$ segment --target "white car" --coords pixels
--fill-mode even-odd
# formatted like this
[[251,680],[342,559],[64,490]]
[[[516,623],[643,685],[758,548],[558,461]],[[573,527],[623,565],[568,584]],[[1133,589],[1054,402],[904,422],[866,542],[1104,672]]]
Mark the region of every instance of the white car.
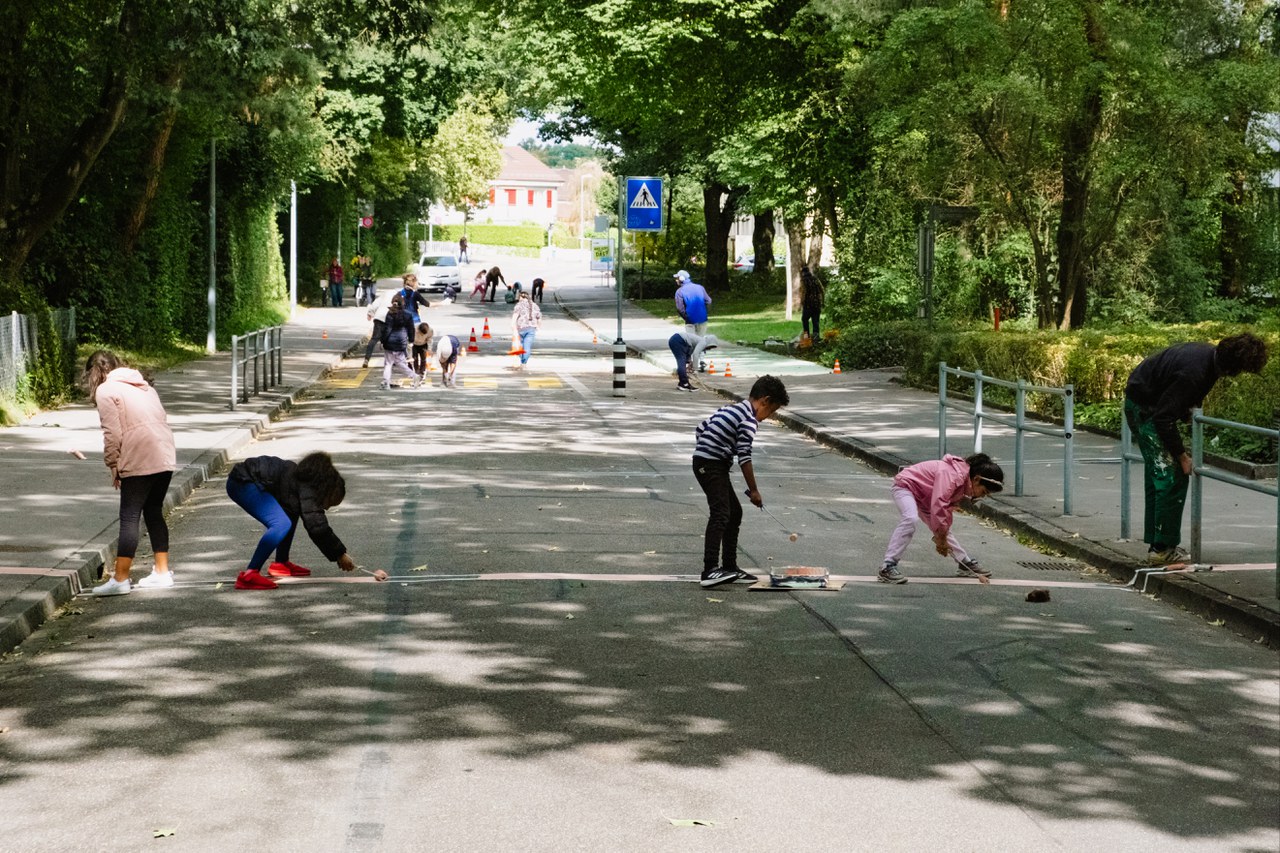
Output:
[[442,293],[450,284],[457,292],[461,290],[460,270],[457,260],[451,255],[423,255],[414,267],[414,272],[418,280],[418,291]]

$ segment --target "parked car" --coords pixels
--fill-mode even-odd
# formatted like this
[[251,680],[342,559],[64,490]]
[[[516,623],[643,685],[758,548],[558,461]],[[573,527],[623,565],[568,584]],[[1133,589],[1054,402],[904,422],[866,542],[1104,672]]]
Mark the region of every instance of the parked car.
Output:
[[441,254],[439,255],[423,255],[414,267],[414,272],[418,280],[418,291],[423,292],[436,293],[443,292],[449,284],[456,290],[461,291],[460,269],[456,258],[451,255]]

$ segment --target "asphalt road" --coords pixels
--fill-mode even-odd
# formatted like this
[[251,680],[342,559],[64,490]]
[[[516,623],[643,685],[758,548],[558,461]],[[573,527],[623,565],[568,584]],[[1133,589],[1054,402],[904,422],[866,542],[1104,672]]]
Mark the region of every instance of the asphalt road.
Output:
[[[609,351],[546,302],[547,321],[528,371],[508,371],[506,305],[435,307],[431,324],[464,338],[488,313],[495,340],[460,365],[458,389],[381,390],[354,358],[243,454],[298,457],[316,448],[331,452],[348,482],[348,499],[330,518],[359,564],[394,575],[385,585],[327,564],[300,530],[293,559],[316,570],[314,579],[259,593],[231,589],[260,529],[225,496],[223,478],[208,482],[171,519],[178,588],[102,600],[80,598],[0,666],[1,850],[639,850],[1274,850],[1280,847],[1280,687],[1275,654],[1095,575],[1028,568],[1048,558],[968,516],[958,520],[959,538],[996,573],[992,585],[957,579],[920,533],[902,566],[913,582],[901,587],[869,582],[896,518],[883,476],[776,425],[761,425],[755,463],[766,503],[783,524],[747,506],[742,566],[820,565],[851,579],[840,592],[765,592],[696,586],[706,505],[688,469],[693,427],[722,400],[675,390],[675,379],[633,359],[625,398],[611,397]],[[1026,603],[1027,583],[1051,585],[1051,603]]]

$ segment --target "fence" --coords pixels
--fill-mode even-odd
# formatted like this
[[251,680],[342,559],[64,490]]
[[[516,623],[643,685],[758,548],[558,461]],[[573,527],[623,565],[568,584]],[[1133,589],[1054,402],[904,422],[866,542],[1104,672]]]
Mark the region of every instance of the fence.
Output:
[[[15,396],[23,379],[35,363],[38,355],[37,323],[33,317],[12,312],[7,321],[0,320],[0,395],[11,398]],[[75,307],[64,309],[51,310],[54,329],[66,343],[74,346],[76,335]]]
[[[1072,489],[1074,458],[1073,432],[1074,428],[1074,390],[1072,384],[1061,388],[1032,385],[1021,379],[1014,382],[984,376],[981,370],[969,372],[947,366],[945,362],[939,362],[938,457],[942,457],[947,450],[946,410],[950,408],[973,415],[974,453],[982,452],[983,424],[986,419],[1013,427],[1015,431],[1015,482],[1014,495],[1022,496],[1024,492],[1024,433],[1030,432],[1064,438],[1063,483],[1063,515],[1072,515],[1073,504]],[[1056,427],[1027,421],[1025,410],[1025,399],[1028,392],[1061,396],[1064,401],[1063,427]],[[1015,391],[1015,410],[1013,415],[987,412],[983,407],[983,392],[985,383]],[[971,379],[974,383],[973,410],[966,406],[947,400],[947,378],[949,374],[958,377]]]
[[[231,400],[230,407],[233,411],[239,403],[248,402],[250,396],[280,384],[283,378],[283,326],[274,326],[261,329],[242,336],[233,336],[231,342]],[[250,382],[250,365],[252,365],[252,386]]]
[[[1273,429],[1213,418],[1205,417],[1202,409],[1192,409],[1191,429],[1192,476],[1190,484],[1191,517],[1190,522],[1190,559],[1198,564],[1202,559],[1203,499],[1203,478],[1216,480],[1277,498],[1276,561],[1280,567],[1280,480],[1274,485],[1267,485],[1206,464],[1204,460],[1204,429],[1205,425],[1244,431],[1270,438],[1275,442],[1278,469],[1280,466],[1280,428]],[[1122,419],[1121,442],[1122,467],[1121,484],[1121,538],[1131,538],[1130,503],[1131,487],[1128,462],[1141,462],[1143,457],[1132,449],[1132,432],[1126,419]],[[1277,598],[1280,598],[1280,573],[1276,581]]]

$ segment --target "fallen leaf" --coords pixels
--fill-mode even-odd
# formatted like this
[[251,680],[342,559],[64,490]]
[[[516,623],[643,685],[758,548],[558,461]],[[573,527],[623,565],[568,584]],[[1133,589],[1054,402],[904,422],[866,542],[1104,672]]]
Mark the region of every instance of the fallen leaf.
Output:
[[559,551],[558,546],[551,546],[546,549],[549,551]]
[[657,554],[656,550],[652,550],[644,552],[644,555],[655,555]]
[[575,618],[573,614],[566,614],[565,618],[569,620],[571,620]]
[[709,597],[705,600],[712,603],[722,603],[724,599],[713,598]]
[[171,836],[175,835],[175,830],[169,828],[153,829],[153,838],[159,838]]
[[411,569],[411,571],[417,572],[421,571],[425,571],[429,568],[427,564],[422,564]]
[[711,827],[717,825],[713,821],[702,819],[680,819],[668,818],[669,822],[674,826],[681,827],[687,827],[704,826]]
[[1043,617],[1050,618],[1055,618],[1056,614],[1042,612],[1038,614]]
[[221,589],[224,585],[223,581],[216,583],[214,589],[217,590]]
[[1220,627],[1225,625],[1225,621],[1220,619],[1218,620],[1214,620],[1209,622],[1210,625],[1216,627]]

